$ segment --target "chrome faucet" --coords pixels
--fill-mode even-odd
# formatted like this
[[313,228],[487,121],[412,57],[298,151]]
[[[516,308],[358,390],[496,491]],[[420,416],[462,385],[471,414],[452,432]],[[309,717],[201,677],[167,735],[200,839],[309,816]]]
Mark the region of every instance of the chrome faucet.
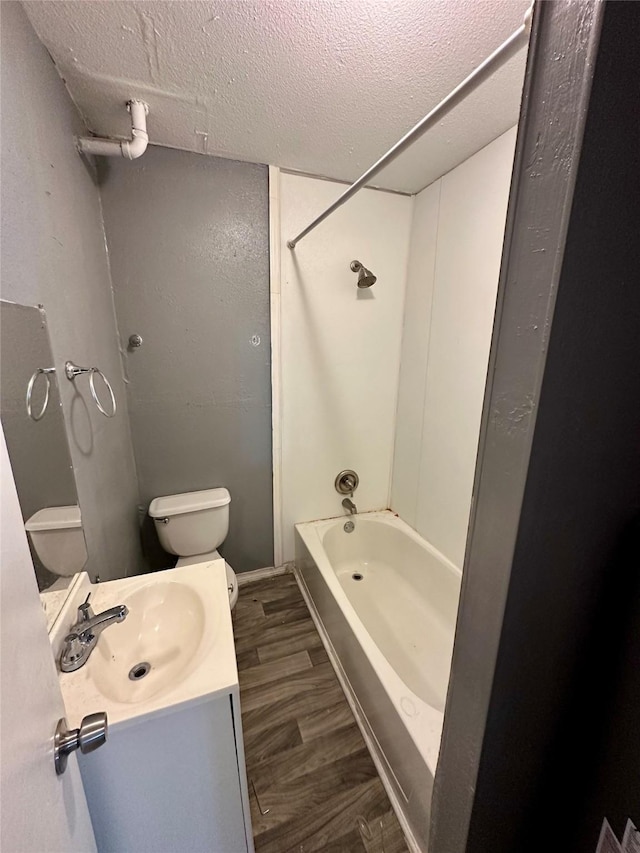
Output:
[[88,660],[98,641],[101,634],[106,628],[115,623],[124,621],[128,614],[128,608],[124,605],[118,605],[95,615],[89,603],[90,593],[84,603],[78,607],[77,621],[65,638],[60,660],[60,668],[62,672],[70,672],[81,668]]
[[357,514],[357,508],[354,502],[349,498],[344,498],[342,501],[342,506],[349,511],[350,514]]

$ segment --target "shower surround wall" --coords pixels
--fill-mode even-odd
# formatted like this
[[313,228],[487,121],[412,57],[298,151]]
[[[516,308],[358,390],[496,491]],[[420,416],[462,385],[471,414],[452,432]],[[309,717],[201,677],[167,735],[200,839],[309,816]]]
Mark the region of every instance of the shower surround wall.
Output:
[[480,424],[516,136],[514,127],[417,195],[412,226],[402,349],[391,502],[391,508],[458,567],[463,564]]
[[[364,189],[315,230],[291,252],[284,241],[298,232],[344,190],[343,184],[281,172],[279,179],[281,230],[281,273],[273,299],[280,302],[281,342],[281,469],[283,556],[285,561],[294,559],[294,523],[344,514],[340,497],[333,487],[336,474],[344,468],[354,468],[361,478],[354,500],[360,512],[388,508],[391,474],[405,283],[413,200],[408,196]],[[357,277],[348,266],[357,258],[377,276],[377,283],[367,290],[357,289]]]
[[[101,190],[121,344],[125,360],[132,434],[144,511],[155,496],[226,486],[231,493],[230,530],[221,551],[234,569],[240,572],[273,565],[269,278],[268,191],[267,167],[150,146],[141,160],[108,160]],[[153,530],[145,537],[154,567],[168,566],[168,556],[159,550]],[[141,334],[144,343],[137,349],[126,348],[131,334]]]
[[[35,34],[20,3],[1,2],[2,67],[2,299],[29,305],[40,303],[45,307],[89,555],[88,570],[106,580],[138,572],[141,565],[137,511],[138,493],[122,371],[98,190],[90,170],[75,151],[74,136],[87,132],[49,56]],[[87,380],[79,381],[77,388],[64,378],[63,366],[67,359],[100,367],[112,382],[118,405],[118,416],[109,420],[99,413],[91,400]]]

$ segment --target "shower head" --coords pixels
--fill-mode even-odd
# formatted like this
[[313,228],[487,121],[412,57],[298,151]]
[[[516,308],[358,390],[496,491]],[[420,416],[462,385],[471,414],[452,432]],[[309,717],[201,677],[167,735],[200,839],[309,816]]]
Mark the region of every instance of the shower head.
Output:
[[358,277],[357,286],[360,288],[369,288],[376,282],[377,278],[371,271],[366,268],[358,260],[353,260],[350,265],[351,270],[358,273]]

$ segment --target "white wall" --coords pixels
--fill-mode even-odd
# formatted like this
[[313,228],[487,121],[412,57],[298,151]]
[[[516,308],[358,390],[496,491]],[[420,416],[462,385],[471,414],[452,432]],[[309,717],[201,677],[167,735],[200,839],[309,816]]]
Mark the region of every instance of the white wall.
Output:
[[392,508],[459,567],[463,564],[488,357],[489,353],[516,134],[513,128],[416,196],[408,272],[391,499]]
[[[360,486],[354,499],[359,511],[387,508],[389,501],[401,343],[402,318],[412,206],[410,197],[364,189],[291,251],[284,244],[345,190],[343,184],[284,173],[280,175],[281,259],[280,296],[273,281],[274,297],[280,304],[281,338],[281,472],[283,560],[294,559],[294,523],[342,514],[341,498],[334,489],[334,478],[341,469],[354,468],[360,476]],[[349,265],[356,258],[378,275],[375,286],[359,292]]]

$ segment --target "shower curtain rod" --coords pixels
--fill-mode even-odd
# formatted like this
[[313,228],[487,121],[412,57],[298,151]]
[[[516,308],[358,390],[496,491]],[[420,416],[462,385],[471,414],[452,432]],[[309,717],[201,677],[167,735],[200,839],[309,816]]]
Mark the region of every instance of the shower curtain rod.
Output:
[[297,244],[302,239],[353,196],[384,168],[392,162],[444,116],[513,56],[528,39],[531,26],[532,6],[525,13],[523,24],[470,74],[447,96],[359,178],[331,205],[296,236],[287,242],[288,248],[293,250]]

